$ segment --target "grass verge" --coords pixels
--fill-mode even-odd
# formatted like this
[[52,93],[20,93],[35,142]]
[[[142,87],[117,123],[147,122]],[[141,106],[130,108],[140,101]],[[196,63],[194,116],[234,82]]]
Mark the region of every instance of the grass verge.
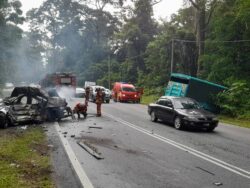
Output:
[[149,105],[147,104],[154,102],[158,99],[159,99],[159,97],[155,95],[143,95],[141,100],[141,104]]
[[49,148],[47,144],[46,138],[43,131],[41,127],[30,127],[25,130],[23,130],[17,127],[18,128],[11,128],[4,130],[0,130],[0,188],[17,188],[27,188],[27,187],[31,188],[36,187],[51,188],[55,187],[52,180],[51,175],[51,168],[49,154]]
[[250,122],[249,120],[239,119],[229,117],[225,116],[219,116],[219,120],[224,123],[225,123],[238,126],[248,128],[250,128]]

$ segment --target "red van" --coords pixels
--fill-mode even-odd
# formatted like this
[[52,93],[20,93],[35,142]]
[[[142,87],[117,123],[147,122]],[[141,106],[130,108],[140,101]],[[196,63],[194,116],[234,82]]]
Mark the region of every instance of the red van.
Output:
[[141,92],[138,92],[134,86],[134,85],[126,83],[120,82],[115,82],[113,88],[112,93],[112,97],[115,102],[126,102],[130,101],[134,102],[139,103],[141,98]]

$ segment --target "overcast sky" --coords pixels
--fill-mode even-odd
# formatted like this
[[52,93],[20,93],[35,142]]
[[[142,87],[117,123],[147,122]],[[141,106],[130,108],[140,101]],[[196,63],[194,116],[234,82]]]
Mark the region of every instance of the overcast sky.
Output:
[[[169,18],[171,14],[176,12],[179,8],[181,8],[183,4],[183,0],[162,0],[162,1],[154,6],[154,12],[155,18],[159,19],[160,17],[163,18]],[[23,12],[24,10],[24,15],[25,15],[27,11],[33,8],[36,8],[40,6],[44,0],[20,0],[23,6],[22,7]]]

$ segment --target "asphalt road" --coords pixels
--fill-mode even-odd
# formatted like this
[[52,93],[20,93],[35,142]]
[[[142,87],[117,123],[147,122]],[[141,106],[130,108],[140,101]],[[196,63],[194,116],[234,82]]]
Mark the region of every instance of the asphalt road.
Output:
[[[234,188],[239,187],[245,188],[250,188],[250,130],[243,128],[220,124],[213,133],[209,133],[197,130],[181,131],[175,130],[173,127],[161,122],[155,123],[151,122],[147,110],[147,106],[138,104],[120,103],[103,104],[103,117],[95,117],[96,109],[96,105],[89,102],[88,115],[87,119],[80,119],[79,121],[65,120],[59,123],[58,135],[65,139],[74,153],[77,160],[94,187],[99,188],[173,188],[181,187],[182,188],[219,187],[230,187]],[[97,160],[76,143],[80,141],[84,142],[90,147],[99,153],[105,159]],[[69,103],[73,106],[79,101],[84,99],[75,99]]]

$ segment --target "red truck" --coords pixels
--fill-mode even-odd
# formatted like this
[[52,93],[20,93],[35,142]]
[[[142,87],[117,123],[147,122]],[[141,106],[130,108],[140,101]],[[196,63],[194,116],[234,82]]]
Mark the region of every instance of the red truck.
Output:
[[76,88],[76,76],[74,74],[70,73],[60,73],[56,72],[58,73],[47,74],[45,78],[42,80],[40,82],[41,87],[45,88],[48,87],[57,87],[68,86]]
[[64,73],[58,72],[57,73],[47,74],[44,79],[43,78],[40,82],[41,87],[44,88],[56,88],[57,91],[66,94],[70,93],[71,96],[75,95],[76,87],[76,76],[72,73],[68,73],[62,72]]
[[128,83],[120,82],[115,82],[112,91],[112,97],[115,102],[127,102],[132,101],[130,102],[140,103],[141,97],[141,96],[143,93],[143,89],[141,89],[141,88],[137,90],[134,85]]

